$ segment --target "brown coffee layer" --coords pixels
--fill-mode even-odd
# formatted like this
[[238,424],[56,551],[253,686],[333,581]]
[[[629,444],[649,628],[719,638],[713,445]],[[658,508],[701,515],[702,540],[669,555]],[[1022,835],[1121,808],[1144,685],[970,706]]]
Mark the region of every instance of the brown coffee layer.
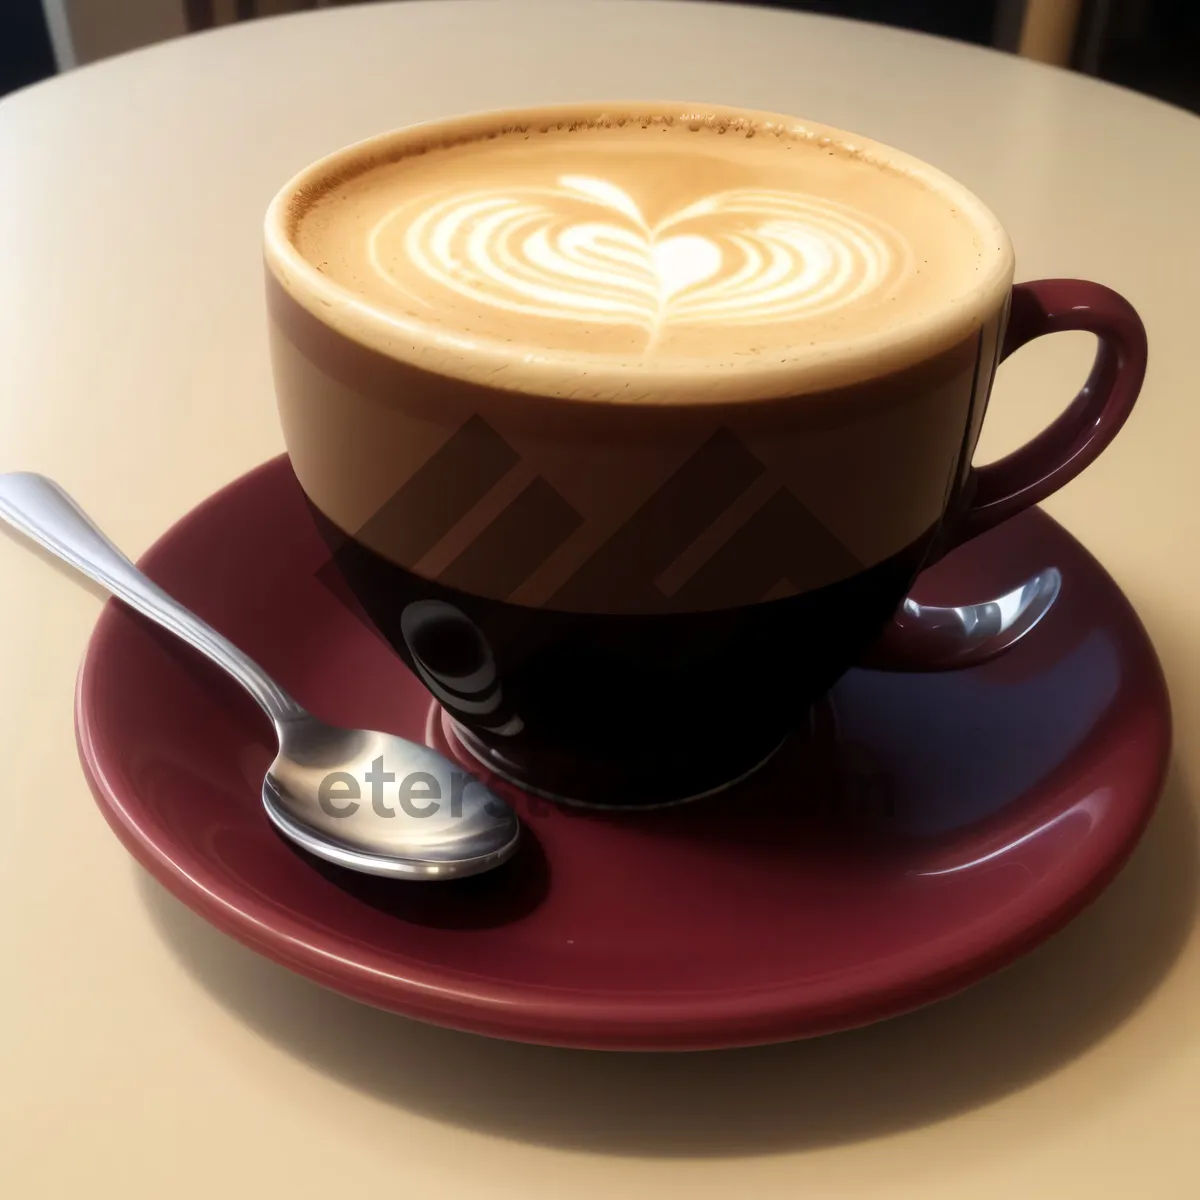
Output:
[[317,320],[269,277],[271,343],[280,411],[292,462],[309,498],[335,525],[396,566],[471,594],[526,606],[574,612],[639,614],[714,610],[770,600],[827,586],[892,557],[936,527],[972,448],[997,354],[1003,310],[987,315],[980,332],[922,364],[855,386],[797,400],[688,406],[600,406],[522,395],[423,371],[344,338]]

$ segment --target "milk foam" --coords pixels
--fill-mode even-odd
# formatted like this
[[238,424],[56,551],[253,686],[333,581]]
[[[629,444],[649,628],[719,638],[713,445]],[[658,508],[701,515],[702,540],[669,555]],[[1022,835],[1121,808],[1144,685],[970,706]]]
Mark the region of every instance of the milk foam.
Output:
[[[577,321],[644,330],[644,353],[655,354],[681,328],[715,324],[723,327],[768,325],[827,315],[904,279],[912,269],[911,246],[890,226],[831,200],[768,189],[741,189],[704,196],[651,225],[631,193],[606,178],[560,174],[550,186],[496,187],[426,200],[400,202],[370,229],[366,255],[374,275],[401,295],[422,296],[441,288],[477,305],[491,306],[528,329],[527,317],[552,322]],[[552,340],[558,332],[539,323]]]
[[912,172],[830,136],[749,121],[698,121],[662,117],[521,123],[437,141],[434,137],[359,160],[303,188],[290,210],[290,245],[358,315],[443,352],[497,353],[513,362],[587,371],[722,373],[765,365],[783,367],[934,320],[1011,269],[1011,250],[991,215],[965,213],[962,199]]

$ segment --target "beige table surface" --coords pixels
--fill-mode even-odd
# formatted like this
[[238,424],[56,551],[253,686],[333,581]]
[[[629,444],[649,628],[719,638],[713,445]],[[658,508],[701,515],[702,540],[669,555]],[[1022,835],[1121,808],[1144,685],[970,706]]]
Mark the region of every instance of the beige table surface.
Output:
[[[1098,554],[1139,607],[1166,665],[1176,710],[1177,759],[1160,813],[1124,874],[1089,912],[1029,958],[957,998],[882,1026],[807,1043],[720,1054],[639,1057],[565,1052],[486,1041],[381,1015],[296,978],[218,935],[145,878],[106,829],[76,763],[72,725],[73,678],[100,601],[6,538],[0,537],[0,759],[6,771],[0,866],[0,1194],[18,1200],[46,1197],[636,1197],[1194,1197],[1200,1194],[1200,956],[1194,804],[1200,770],[1200,323],[1200,120],[1144,98],[1016,58],[880,28],[759,10],[655,3],[440,2],[332,10],[202,35],[87,68],[0,102],[0,469],[39,469],[60,479],[135,554],[211,490],[280,450],[264,336],[258,249],[260,216],[277,185],[313,157],[382,128],[463,110],[574,99],[661,96],[742,104],[824,120],[898,144],[958,176],[995,208],[1017,243],[1020,277],[1086,274],[1123,290],[1145,315],[1152,361],[1140,408],[1107,456],[1046,506]],[[1067,400],[1091,352],[1084,334],[1038,342],[1003,369],[982,449],[988,458],[1026,438]]]

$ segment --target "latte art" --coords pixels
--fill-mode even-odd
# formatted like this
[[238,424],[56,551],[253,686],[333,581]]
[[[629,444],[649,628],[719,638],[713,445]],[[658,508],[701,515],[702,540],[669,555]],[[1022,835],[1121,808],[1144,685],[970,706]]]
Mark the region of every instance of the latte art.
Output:
[[[563,174],[550,186],[476,190],[448,195],[418,209],[404,203],[386,214],[369,233],[368,258],[379,279],[402,291],[412,291],[414,266],[425,281],[474,302],[528,317],[635,325],[645,330],[650,345],[662,327],[679,324],[775,323],[826,315],[898,283],[912,268],[912,250],[898,232],[883,222],[826,198],[770,189],[736,189],[702,197],[650,224],[630,192],[601,177]],[[394,270],[396,245],[403,247],[402,271]]]
[[845,379],[846,367],[880,373],[971,336],[977,289],[999,287],[1012,251],[989,215],[927,168],[883,147],[766,114],[710,113],[676,109],[604,111],[582,106],[447,121],[396,133],[337,155],[304,175],[287,210],[287,236],[302,274],[326,297],[314,314],[391,356],[440,374],[510,390],[633,403],[784,394]]

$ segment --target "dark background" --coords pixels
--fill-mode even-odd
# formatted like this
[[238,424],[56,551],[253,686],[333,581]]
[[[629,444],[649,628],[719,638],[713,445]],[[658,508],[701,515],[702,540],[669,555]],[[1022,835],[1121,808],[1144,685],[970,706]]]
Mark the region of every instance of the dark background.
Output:
[[[1088,72],[1200,112],[1200,0],[1088,0],[1073,65]],[[759,0],[769,6],[849,16],[914,29],[981,44],[1010,46],[1016,38],[1009,15],[1014,7],[1003,0]],[[55,66],[40,0],[0,0],[0,95],[54,74]],[[206,24],[205,13],[213,7],[204,0],[192,0],[189,7],[197,24]],[[252,12],[253,2],[238,4],[241,11]]]
[[55,72],[55,62],[40,0],[0,0],[0,95],[47,77]]

